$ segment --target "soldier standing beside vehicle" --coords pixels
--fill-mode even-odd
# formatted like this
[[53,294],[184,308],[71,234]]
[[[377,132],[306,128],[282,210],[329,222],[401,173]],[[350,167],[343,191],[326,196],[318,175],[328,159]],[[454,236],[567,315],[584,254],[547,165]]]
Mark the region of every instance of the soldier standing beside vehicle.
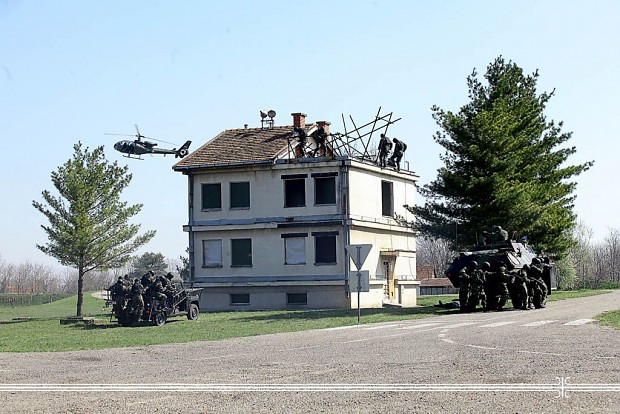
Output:
[[495,310],[497,306],[497,294],[495,272],[491,271],[491,266],[489,262],[483,262],[481,265],[481,272],[484,280],[483,287],[484,294],[486,299],[483,303],[484,309],[486,311],[491,310]]
[[[481,304],[484,310],[487,310],[487,305],[486,294],[484,288],[486,282],[485,277],[485,272],[477,268],[477,263],[472,261],[472,266],[473,268],[471,276],[470,285],[470,302],[468,305],[470,311],[474,311],[479,303]],[[473,263],[476,263],[476,266],[473,266]]]
[[513,279],[507,271],[506,267],[501,264],[499,268],[495,275],[495,293],[499,299],[496,306],[496,311],[502,311],[507,301],[509,296],[508,283]]
[[467,306],[469,299],[470,280],[471,278],[470,274],[468,273],[468,269],[469,268],[465,267],[460,270],[459,275],[459,296],[460,312],[467,312]]
[[543,268],[540,258],[536,257],[532,259],[532,263],[529,268],[528,275],[531,280],[532,288],[533,304],[535,308],[542,308],[546,306],[547,292],[547,287],[543,279]]
[[125,286],[123,278],[119,277],[115,284],[111,288],[112,293],[113,309],[114,313],[121,310],[125,307],[126,295],[127,292]]
[[144,289],[139,279],[135,278],[131,290],[131,294],[132,306],[138,318],[141,316],[144,309],[144,301],[143,297]]
[[513,300],[513,306],[519,309],[526,310],[527,308],[528,294],[526,282],[527,278],[527,271],[522,269],[517,271],[512,280]]

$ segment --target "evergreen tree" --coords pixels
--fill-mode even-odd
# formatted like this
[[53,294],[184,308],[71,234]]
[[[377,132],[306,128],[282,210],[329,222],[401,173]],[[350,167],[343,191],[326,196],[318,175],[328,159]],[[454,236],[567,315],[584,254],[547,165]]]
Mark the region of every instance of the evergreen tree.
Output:
[[82,148],[82,143],[74,145],[74,157],[51,173],[52,182],[58,193],[58,197],[46,190],[42,192],[43,203],[33,200],[33,206],[47,217],[49,225],[41,225],[48,237],[48,244],[36,246],[43,252],[55,258],[63,265],[78,269],[78,284],[77,317],[82,316],[84,274],[95,269],[103,270],[122,266],[127,262],[134,251],[146,243],[155,235],[155,231],[148,231],[142,235],[138,235],[139,225],[128,223],[129,219],[137,214],[142,208],[142,204],[130,205],[120,200],[121,191],[128,186],[132,177],[128,172],[128,167],[119,167],[115,161],[112,165],[105,159],[103,145],[91,151]]
[[163,274],[167,272],[167,266],[164,255],[160,253],[145,252],[144,254],[133,259],[133,271],[128,275],[132,278],[139,278],[146,273],[151,270],[156,274]]
[[447,151],[440,157],[444,164],[435,180],[421,188],[420,193],[427,199],[424,207],[408,207],[417,217],[416,227],[425,234],[454,240],[457,248],[473,244],[481,231],[499,225],[509,232],[527,236],[531,244],[550,253],[563,254],[571,244],[570,231],[575,221],[573,210],[575,183],[570,179],[592,167],[592,162],[571,166],[565,165],[567,158],[576,152],[575,147],[565,145],[573,133],[562,131],[563,122],[547,121],[544,111],[554,92],[537,94],[538,71],[528,76],[513,62],[507,62],[500,56],[486,68],[486,85],[479,80],[475,70],[467,79],[470,101],[456,113],[432,107],[433,117],[441,129],[433,137]]

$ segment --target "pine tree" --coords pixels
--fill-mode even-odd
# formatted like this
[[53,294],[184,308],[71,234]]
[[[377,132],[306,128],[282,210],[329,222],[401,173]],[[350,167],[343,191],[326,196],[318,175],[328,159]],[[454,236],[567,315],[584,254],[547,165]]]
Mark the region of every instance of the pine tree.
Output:
[[157,275],[162,274],[167,272],[168,265],[166,263],[164,255],[161,253],[146,252],[140,256],[136,257],[132,260],[133,270],[129,274],[129,278],[139,278],[149,271],[153,271]]
[[55,258],[63,265],[74,267],[78,270],[78,287],[77,316],[82,317],[83,291],[84,274],[95,269],[103,270],[122,266],[130,259],[130,255],[137,249],[148,242],[155,235],[155,231],[150,231],[138,236],[140,225],[128,223],[129,219],[137,214],[142,208],[142,204],[130,205],[120,200],[121,191],[129,185],[132,178],[127,166],[121,167],[115,162],[111,165],[105,158],[103,145],[91,151],[82,148],[82,143],[74,145],[74,157],[51,173],[51,180],[58,193],[58,197],[46,190],[41,193],[44,203],[33,201],[33,206],[47,217],[49,225],[41,225],[48,237],[47,245],[36,245],[42,252]]
[[544,111],[554,92],[537,94],[536,87],[539,72],[524,76],[523,70],[511,61],[507,62],[500,56],[486,68],[486,85],[479,80],[475,69],[467,79],[470,101],[456,113],[433,107],[433,117],[441,129],[433,137],[447,151],[440,157],[444,164],[435,180],[421,188],[420,193],[427,199],[424,207],[408,207],[417,217],[416,227],[425,234],[455,240],[455,247],[460,248],[474,243],[477,235],[495,225],[500,225],[511,234],[526,235],[531,244],[550,253],[563,254],[571,244],[570,231],[575,221],[573,210],[575,183],[571,178],[589,169],[594,162],[571,166],[565,165],[567,158],[576,152],[576,148],[565,145],[571,137],[572,132],[562,132],[563,122],[547,121]]

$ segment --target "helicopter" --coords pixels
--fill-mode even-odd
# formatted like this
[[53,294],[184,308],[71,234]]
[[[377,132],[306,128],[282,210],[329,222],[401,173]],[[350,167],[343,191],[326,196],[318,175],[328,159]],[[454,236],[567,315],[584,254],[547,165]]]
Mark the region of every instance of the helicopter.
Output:
[[128,134],[110,134],[106,133],[106,135],[112,135],[133,136],[137,138],[133,141],[129,140],[123,140],[114,144],[114,149],[126,155],[122,156],[135,159],[141,159],[142,154],[152,154],[175,155],[175,158],[182,158],[188,155],[188,149],[191,143],[188,139],[178,150],[175,148],[171,149],[159,148],[154,148],[159,144],[142,139],[146,138],[154,141],[167,142],[144,136],[140,132],[137,124],[135,124],[136,134],[132,135]]

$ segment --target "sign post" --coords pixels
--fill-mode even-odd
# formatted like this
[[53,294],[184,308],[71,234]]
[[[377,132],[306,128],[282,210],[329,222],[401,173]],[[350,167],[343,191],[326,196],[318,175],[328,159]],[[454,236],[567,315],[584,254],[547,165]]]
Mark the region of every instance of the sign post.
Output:
[[353,261],[357,270],[356,276],[357,278],[357,309],[358,323],[360,323],[361,317],[361,305],[360,303],[362,287],[362,273],[360,270],[370,251],[372,247],[372,244],[354,244],[350,245],[346,245],[345,248],[349,255]]

